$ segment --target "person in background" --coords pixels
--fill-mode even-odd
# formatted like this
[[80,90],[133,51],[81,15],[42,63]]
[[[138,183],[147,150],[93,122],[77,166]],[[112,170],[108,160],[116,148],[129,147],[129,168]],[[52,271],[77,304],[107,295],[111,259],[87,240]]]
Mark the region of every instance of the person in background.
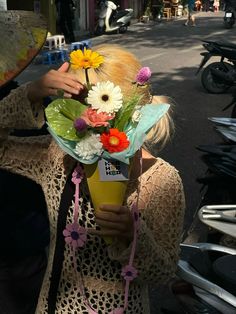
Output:
[[75,5],[73,0],[56,0],[55,2],[57,10],[58,18],[58,23],[60,30],[63,34],[65,36],[65,40],[67,44],[74,42],[75,42],[75,38],[74,34],[73,25],[74,15]]
[[210,5],[210,0],[203,0],[202,3],[202,11],[207,12],[209,11]]
[[196,11],[199,12],[202,10],[202,4],[201,0],[196,0],[195,3]]
[[213,4],[214,10],[214,12],[218,12],[219,10],[220,5],[220,1],[218,0],[214,0]]
[[194,13],[195,5],[195,0],[188,0],[188,11],[187,20],[184,24],[184,26],[196,26],[195,17],[195,11]]

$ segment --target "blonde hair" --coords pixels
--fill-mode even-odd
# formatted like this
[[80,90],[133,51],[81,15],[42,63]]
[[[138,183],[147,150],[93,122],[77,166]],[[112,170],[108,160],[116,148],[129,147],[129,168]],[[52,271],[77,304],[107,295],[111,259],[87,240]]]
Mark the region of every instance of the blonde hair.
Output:
[[[89,69],[89,79],[91,83],[96,83],[99,81],[112,81],[115,85],[119,85],[125,98],[130,96],[132,88],[132,84],[135,80],[138,72],[142,66],[138,59],[132,53],[121,47],[119,45],[103,44],[92,48],[92,50],[97,52],[104,57],[104,61],[97,69]],[[168,140],[173,130],[173,123],[168,111],[154,126],[147,135],[145,146],[147,148],[151,145],[159,143],[162,147]],[[170,103],[170,101],[167,97],[159,96],[151,97],[149,87],[144,88],[142,87],[136,87],[138,88],[134,91],[142,96],[141,105],[152,102],[156,104],[165,103]],[[86,83],[85,71],[81,69],[74,70],[70,68],[70,72],[75,73],[78,77],[81,83]]]

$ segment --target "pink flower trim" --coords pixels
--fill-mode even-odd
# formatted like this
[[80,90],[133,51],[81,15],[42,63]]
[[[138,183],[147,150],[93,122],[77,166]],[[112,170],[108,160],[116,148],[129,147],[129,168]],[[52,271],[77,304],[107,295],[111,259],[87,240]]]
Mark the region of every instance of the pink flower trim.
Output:
[[80,184],[82,179],[83,179],[84,175],[84,172],[82,167],[78,164],[74,170],[72,174],[72,179],[71,179],[74,184]]
[[135,278],[137,277],[138,273],[138,272],[134,267],[130,265],[127,265],[122,268],[122,272],[121,274],[124,278],[127,281],[131,281]]
[[65,242],[74,248],[74,249],[83,247],[87,239],[87,232],[85,228],[80,226],[79,225],[78,223],[74,222],[75,223],[68,224],[66,227],[66,229],[64,229],[63,234],[65,237]]
[[109,125],[109,123],[108,121],[113,119],[114,117],[114,115],[109,114],[105,112],[103,112],[97,113],[97,111],[96,109],[88,108],[83,113],[80,118],[81,118],[86,122],[88,126],[95,127],[99,127],[103,126],[105,127]]
[[151,71],[149,67],[142,67],[138,73],[136,77],[136,80],[137,84],[141,85],[145,85],[147,83],[151,76]]

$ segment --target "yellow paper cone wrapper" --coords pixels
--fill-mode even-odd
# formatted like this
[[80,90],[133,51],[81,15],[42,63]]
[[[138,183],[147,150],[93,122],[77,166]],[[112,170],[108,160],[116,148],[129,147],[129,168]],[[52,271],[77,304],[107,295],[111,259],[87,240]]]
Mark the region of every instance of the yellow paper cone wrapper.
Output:
[[[103,204],[122,205],[123,203],[126,190],[128,181],[100,181],[99,172],[98,168],[97,163],[92,164],[84,164],[84,168],[90,193],[90,194],[95,212],[101,210],[99,205]],[[112,244],[112,237],[103,237],[107,244]]]

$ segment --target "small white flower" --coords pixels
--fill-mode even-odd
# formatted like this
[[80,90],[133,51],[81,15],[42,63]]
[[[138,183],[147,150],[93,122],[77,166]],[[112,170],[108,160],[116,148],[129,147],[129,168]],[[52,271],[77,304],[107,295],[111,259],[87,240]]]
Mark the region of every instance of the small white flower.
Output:
[[136,106],[135,110],[132,116],[132,122],[135,123],[139,122],[141,117],[141,106]]
[[92,88],[89,92],[88,94],[87,101],[91,106],[93,109],[97,109],[97,113],[104,112],[105,112],[109,114],[113,114],[115,112],[119,111],[119,110],[122,106],[122,100],[123,96],[121,92],[121,90],[119,86],[115,86],[112,82],[108,81],[106,82],[99,82],[94,86]]
[[76,145],[75,149],[80,158],[87,160],[91,159],[96,155],[101,155],[103,150],[102,148],[103,146],[101,142],[100,141],[100,135],[98,134],[90,133],[87,135],[79,141]]

